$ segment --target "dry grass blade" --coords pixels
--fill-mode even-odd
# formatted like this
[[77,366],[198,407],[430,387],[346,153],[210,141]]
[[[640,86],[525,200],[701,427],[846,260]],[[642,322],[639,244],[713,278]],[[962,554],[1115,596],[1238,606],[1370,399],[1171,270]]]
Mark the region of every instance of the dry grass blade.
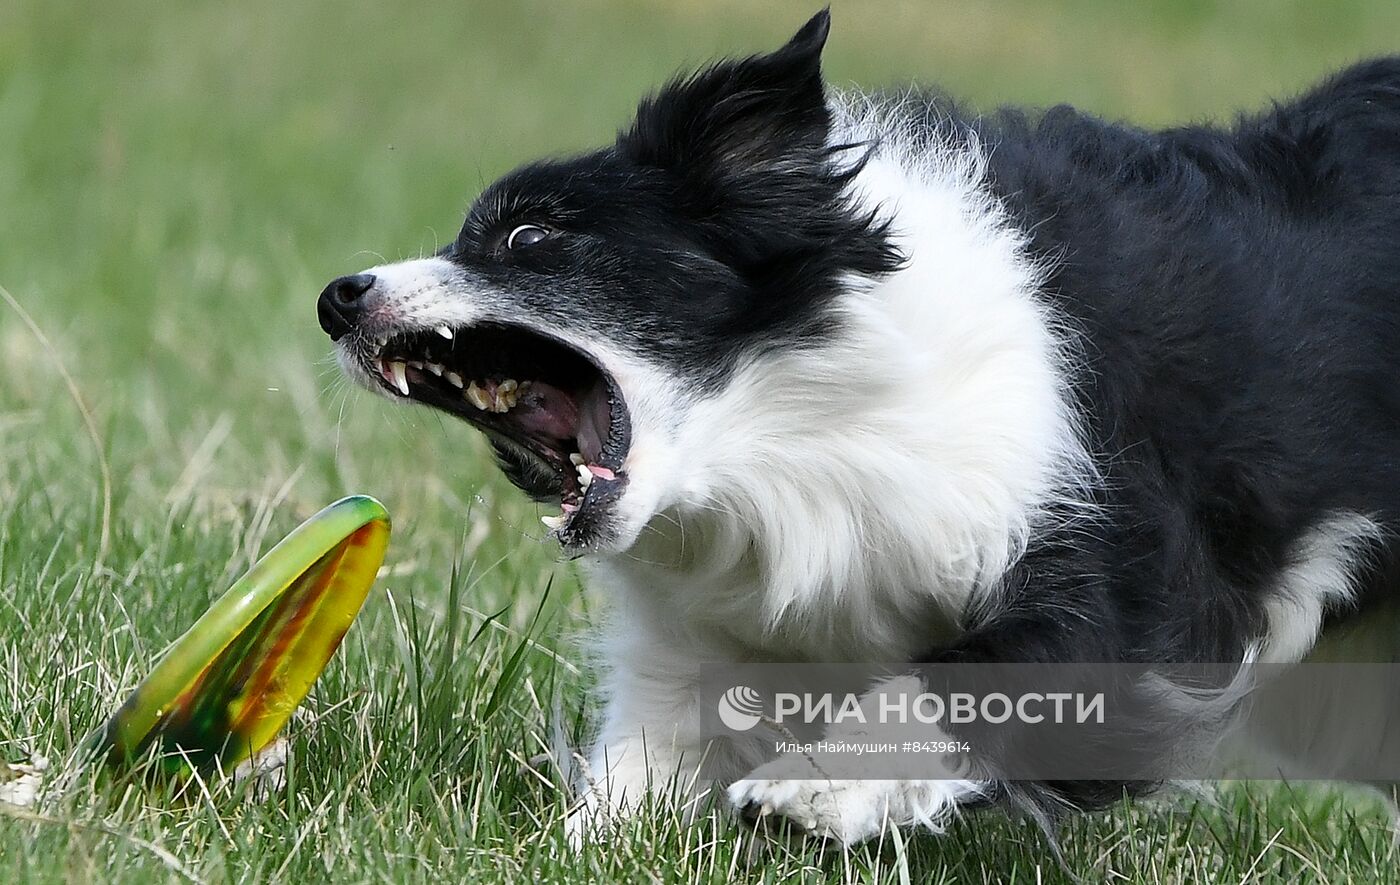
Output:
[[97,428],[94,416],[85,401],[78,386],[45,333],[28,312],[4,286],[0,284],[0,296],[22,320],[52,361],[52,365],[63,380],[73,401],[81,416],[86,431],[92,443],[100,472],[102,503],[102,515],[97,553],[93,568],[94,573],[102,572],[110,546],[112,503],[112,479],[104,445]]

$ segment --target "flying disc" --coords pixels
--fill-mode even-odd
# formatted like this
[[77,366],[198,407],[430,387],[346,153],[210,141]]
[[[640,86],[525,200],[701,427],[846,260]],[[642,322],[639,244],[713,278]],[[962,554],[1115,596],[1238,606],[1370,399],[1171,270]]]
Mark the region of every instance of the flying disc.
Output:
[[218,766],[228,771],[271,743],[309,691],[361,609],[384,558],[390,531],[389,515],[379,502],[367,496],[351,496],[331,504],[300,525],[253,565],[161,658],[152,671],[94,738],[110,763],[125,764],[145,755],[157,741],[162,768],[171,773]]

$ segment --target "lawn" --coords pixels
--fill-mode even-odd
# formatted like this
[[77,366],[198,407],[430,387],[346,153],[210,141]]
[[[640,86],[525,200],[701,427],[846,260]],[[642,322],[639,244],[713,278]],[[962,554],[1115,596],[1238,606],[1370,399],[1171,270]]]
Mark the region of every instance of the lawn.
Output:
[[[50,756],[61,786],[21,817],[0,810],[0,882],[97,881],[704,880],[1071,881],[1034,827],[986,815],[960,821],[945,838],[895,839],[846,854],[757,837],[724,821],[685,831],[660,812],[580,855],[565,848],[560,824],[569,799],[558,778],[522,766],[561,735],[578,742],[587,732],[589,675],[579,639],[604,599],[581,589],[574,569],[542,541],[537,512],[487,466],[483,445],[465,427],[349,389],[332,366],[313,303],[325,280],[379,261],[426,252],[451,238],[467,203],[486,181],[528,156],[572,151],[609,138],[640,94],[683,64],[777,45],[815,8],[812,2],[438,2],[414,4],[8,0],[0,8],[0,282],[39,328],[0,302],[0,762]],[[838,1],[827,69],[836,83],[935,80],[981,105],[1062,101],[1147,123],[1216,117],[1301,88],[1328,68],[1396,43],[1400,6],[1391,2],[1120,3],[1098,0],[918,3]],[[66,767],[77,742],[134,686],[153,660],[257,555],[321,505],[351,491],[377,495],[395,517],[387,572],[293,728],[289,785],[267,800],[215,781],[178,795]],[[1073,821],[1061,836],[1065,866],[1087,881],[1400,881],[1384,808],[1366,795],[1261,784],[1226,788],[1210,802],[1170,801]]]

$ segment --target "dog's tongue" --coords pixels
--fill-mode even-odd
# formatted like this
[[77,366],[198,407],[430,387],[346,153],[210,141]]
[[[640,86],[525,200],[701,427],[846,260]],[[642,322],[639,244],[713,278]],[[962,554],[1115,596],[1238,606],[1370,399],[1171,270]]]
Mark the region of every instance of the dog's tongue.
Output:
[[527,434],[559,446],[566,452],[577,451],[591,464],[598,464],[609,428],[610,412],[605,384],[597,384],[579,398],[544,382],[534,381],[509,414],[512,421]]
[[520,398],[516,406],[510,413],[510,419],[529,435],[555,441],[572,440],[576,435],[579,423],[579,412],[578,405],[572,396],[544,382],[534,381]]
[[598,383],[585,393],[580,404],[580,421],[577,433],[579,451],[590,465],[598,465],[601,461],[605,441],[609,429],[611,414],[605,384]]

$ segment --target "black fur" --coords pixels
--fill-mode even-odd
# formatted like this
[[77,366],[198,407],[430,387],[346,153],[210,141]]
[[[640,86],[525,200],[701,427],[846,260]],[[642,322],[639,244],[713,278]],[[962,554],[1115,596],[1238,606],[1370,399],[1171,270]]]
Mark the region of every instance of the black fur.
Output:
[[[634,124],[609,148],[572,159],[526,165],[493,184],[475,203],[456,242],[441,255],[514,294],[545,317],[566,307],[565,324],[586,315],[590,324],[708,385],[719,384],[740,354],[811,340],[831,332],[824,306],[838,291],[838,273],[853,271],[878,276],[897,268],[900,259],[875,217],[852,212],[843,188],[861,166],[860,146],[827,146],[830,121],[820,71],[820,54],[830,26],[825,14],[815,18],[776,53],[722,62],[674,82],[641,103]],[[502,240],[516,223],[544,223],[564,234],[517,253],[501,250]],[[559,301],[559,290],[577,293],[567,304]]]
[[[1303,534],[1335,512],[1358,512],[1387,527],[1400,512],[1400,58],[1357,64],[1303,97],[1226,128],[1193,127],[1151,132],[1110,124],[1063,106],[1035,116],[1013,111],[953,124],[991,146],[992,186],[1033,238],[1034,249],[1054,267],[1044,297],[1083,337],[1078,400],[1106,479],[1095,530],[1040,537],[1007,579],[1007,598],[951,648],[930,651],[937,661],[1237,661],[1265,629],[1260,608]],[[1045,810],[1102,805],[1145,784],[1061,783],[1015,785],[1023,798]],[[1395,544],[1387,542],[1363,568],[1357,608],[1329,613],[1332,620],[1362,617],[1367,606],[1396,592]]]

